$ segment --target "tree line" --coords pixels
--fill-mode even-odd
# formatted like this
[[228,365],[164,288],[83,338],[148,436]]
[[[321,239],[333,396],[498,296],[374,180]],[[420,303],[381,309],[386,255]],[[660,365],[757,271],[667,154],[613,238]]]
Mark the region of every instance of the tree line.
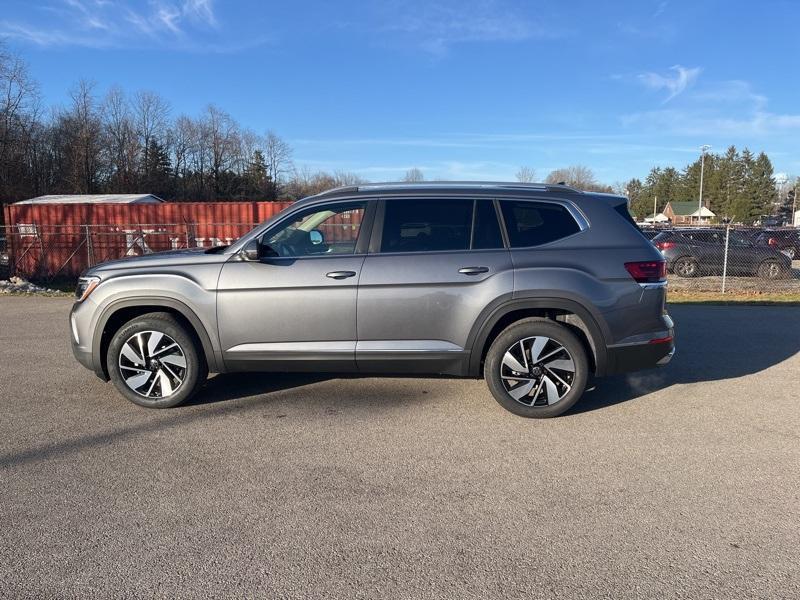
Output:
[[[296,199],[334,187],[364,182],[354,173],[313,171],[294,166],[291,147],[272,130],[261,134],[240,125],[231,115],[215,105],[209,105],[198,115],[173,115],[167,100],[150,90],[130,93],[116,86],[101,94],[91,82],[81,81],[71,89],[66,105],[45,109],[37,86],[23,60],[0,44],[0,202],[11,202],[46,194],[153,193],[167,200],[255,200]],[[767,214],[779,215],[788,221],[796,182],[776,187],[772,163],[764,152],[754,155],[748,148],[740,152],[733,145],[723,154],[706,154],[704,164],[704,203],[722,220],[750,223]],[[643,181],[637,178],[611,186],[600,182],[590,168],[578,164],[549,172],[544,182],[567,184],[583,190],[620,193],[630,197],[632,211],[638,219],[663,210],[669,201],[698,200],[701,163],[700,157],[683,169],[654,167]],[[536,170],[522,166],[515,175],[519,182],[536,181]],[[414,167],[405,174],[405,181],[424,181],[424,172]]]
[[153,91],[140,91],[130,94],[115,86],[102,95],[91,82],[81,81],[71,89],[65,106],[44,108],[37,85],[23,60],[0,44],[0,202],[12,202],[45,194],[152,193],[169,200],[274,200],[278,198],[298,198],[333,187],[362,181],[355,175],[347,172],[327,173],[294,168],[291,147],[272,130],[260,134],[240,125],[231,115],[215,105],[208,105],[199,116],[173,115],[168,102]]
[[790,222],[795,189],[798,181],[787,181],[782,185],[776,184],[773,166],[768,156],[763,151],[756,156],[747,148],[740,152],[731,145],[723,154],[706,154],[704,159],[698,158],[680,171],[672,167],[654,167],[643,181],[635,178],[624,184],[624,189],[630,199],[631,210],[640,220],[653,214],[654,205],[657,212],[662,212],[669,201],[699,201],[701,165],[703,169],[703,204],[714,213],[719,221],[751,224],[766,215],[777,216],[781,221]]

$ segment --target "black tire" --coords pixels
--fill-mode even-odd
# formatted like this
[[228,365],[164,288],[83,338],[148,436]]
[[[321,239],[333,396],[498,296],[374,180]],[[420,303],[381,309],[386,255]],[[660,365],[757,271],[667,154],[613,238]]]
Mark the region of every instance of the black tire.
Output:
[[[577,402],[584,392],[589,372],[589,365],[584,347],[578,337],[566,327],[550,320],[539,318],[527,318],[512,324],[499,334],[490,347],[486,357],[484,368],[484,377],[493,396],[502,407],[515,414],[529,418],[546,418],[558,416],[568,410]],[[535,383],[530,395],[525,396],[520,400],[516,400],[508,391],[501,376],[501,366],[507,351],[520,342],[535,337],[547,337],[555,344],[561,345],[571,357],[575,370],[570,383],[570,389],[557,401],[540,405],[526,404],[529,400],[537,403],[546,402],[546,391],[542,383]],[[532,371],[537,365],[526,362]],[[544,368],[543,375],[549,373]],[[546,352],[542,351],[541,356],[545,356]]]
[[[116,332],[110,342],[106,358],[106,364],[111,381],[119,392],[128,400],[138,405],[149,408],[168,408],[176,406],[192,397],[206,380],[208,372],[205,358],[195,336],[170,314],[163,312],[154,312],[137,317],[129,321]],[[167,355],[157,349],[152,358],[147,352],[146,341],[142,351],[136,353],[138,358],[143,358],[143,364],[134,363],[125,358],[121,358],[125,344],[140,333],[142,339],[151,335],[150,331],[160,333],[174,341],[179,348],[172,352],[181,352],[177,359],[185,363],[185,369],[172,363],[165,365],[157,361]],[[143,377],[150,370],[152,378],[145,381],[139,391],[145,392],[151,387],[153,396],[147,396],[134,390],[126,383],[123,373],[136,375],[138,369]],[[166,387],[180,381],[165,397],[158,397],[159,390],[162,386],[158,366],[164,371],[171,368],[170,373],[178,376],[169,378]],[[168,339],[160,347],[166,348]]]
[[675,274],[682,277],[695,277],[699,275],[699,265],[696,259],[688,256],[678,258],[674,261],[672,269]]
[[771,280],[775,280],[784,278],[786,274],[784,267],[776,260],[768,259],[760,263],[757,270],[757,275],[761,278]]

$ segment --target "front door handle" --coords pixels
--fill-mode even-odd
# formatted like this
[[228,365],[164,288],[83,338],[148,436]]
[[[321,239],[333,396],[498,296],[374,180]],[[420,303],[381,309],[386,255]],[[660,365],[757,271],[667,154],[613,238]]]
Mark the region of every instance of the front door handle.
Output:
[[356,272],[352,271],[334,271],[326,273],[326,276],[330,278],[340,280],[352,277],[356,275]]
[[478,266],[474,267],[466,267],[459,269],[459,273],[467,275],[476,275],[486,273],[489,271],[489,268],[484,266]]

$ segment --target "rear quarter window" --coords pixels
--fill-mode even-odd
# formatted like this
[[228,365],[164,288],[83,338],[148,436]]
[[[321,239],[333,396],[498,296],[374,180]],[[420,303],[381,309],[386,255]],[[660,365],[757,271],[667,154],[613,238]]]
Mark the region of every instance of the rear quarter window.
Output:
[[500,203],[509,239],[510,246],[514,248],[533,247],[549,243],[569,236],[579,232],[580,227],[568,210],[563,205],[539,202],[504,200]]

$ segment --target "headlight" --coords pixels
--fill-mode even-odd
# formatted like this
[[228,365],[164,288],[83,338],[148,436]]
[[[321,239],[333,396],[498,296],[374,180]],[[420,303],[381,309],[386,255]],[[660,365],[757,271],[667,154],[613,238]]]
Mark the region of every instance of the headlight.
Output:
[[100,282],[100,277],[80,277],[75,292],[76,301],[81,302],[87,298],[97,286]]

